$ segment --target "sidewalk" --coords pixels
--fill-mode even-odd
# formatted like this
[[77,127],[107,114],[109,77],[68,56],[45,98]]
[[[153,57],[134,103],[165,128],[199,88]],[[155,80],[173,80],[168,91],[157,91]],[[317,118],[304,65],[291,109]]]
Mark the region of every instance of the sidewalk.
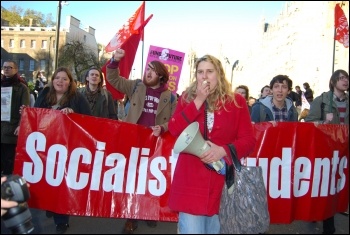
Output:
[[[65,234],[121,234],[126,219],[105,218],[70,216],[70,227]],[[266,234],[322,234],[322,222],[314,222],[295,221],[290,224],[271,224],[269,230]],[[52,218],[47,218],[44,211],[34,209],[30,209],[32,216],[32,221],[35,227],[33,234],[56,234],[54,223]],[[177,234],[177,223],[173,222],[158,222],[158,226],[155,228],[148,227],[144,221],[140,221],[135,234]],[[336,234],[349,234],[349,217],[341,214],[336,214],[335,216]],[[1,234],[11,234],[11,231],[5,228],[2,221],[1,228]]]

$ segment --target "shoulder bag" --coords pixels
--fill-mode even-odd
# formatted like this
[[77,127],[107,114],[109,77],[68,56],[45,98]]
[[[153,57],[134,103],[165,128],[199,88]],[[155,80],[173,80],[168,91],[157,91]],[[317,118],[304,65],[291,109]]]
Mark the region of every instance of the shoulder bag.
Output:
[[221,198],[219,214],[220,226],[220,234],[253,234],[264,233],[268,231],[270,220],[267,201],[267,194],[262,174],[262,168],[259,166],[242,166],[237,157],[235,147],[231,144],[229,144],[232,160],[233,158],[233,171],[228,166],[226,169],[226,183],[223,189]]

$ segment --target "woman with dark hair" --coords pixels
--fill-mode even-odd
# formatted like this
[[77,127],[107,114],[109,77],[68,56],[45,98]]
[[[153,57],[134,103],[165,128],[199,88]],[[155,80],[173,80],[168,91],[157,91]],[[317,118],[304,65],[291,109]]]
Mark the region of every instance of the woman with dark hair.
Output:
[[304,84],[303,82],[303,86],[305,90],[304,95],[308,102],[310,103],[312,102],[314,98],[313,95],[313,91],[310,87],[309,83],[305,82]]
[[[89,104],[83,95],[77,91],[76,82],[75,82],[71,73],[68,69],[64,67],[59,67],[54,73],[52,77],[52,81],[40,92],[38,97],[35,102],[34,107],[51,109],[60,110],[62,113],[67,114],[75,112],[82,114],[91,115]],[[65,233],[69,225],[69,215],[53,213],[48,211],[46,216],[53,216],[56,225],[56,229],[57,233]]]
[[110,92],[102,87],[104,79],[102,71],[97,68],[93,67],[88,69],[85,76],[85,87],[78,89],[84,96],[88,101],[90,106],[91,112],[93,116],[113,119],[117,120],[118,119],[114,102],[113,98]]
[[240,85],[235,88],[235,93],[237,93],[243,96],[245,99],[247,103],[249,111],[250,114],[251,112],[251,107],[252,106],[248,105],[249,99],[249,88],[245,85]]

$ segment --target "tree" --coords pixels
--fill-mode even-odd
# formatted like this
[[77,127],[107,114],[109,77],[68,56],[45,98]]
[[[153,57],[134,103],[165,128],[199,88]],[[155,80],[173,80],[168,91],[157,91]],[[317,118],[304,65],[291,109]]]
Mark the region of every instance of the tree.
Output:
[[32,25],[30,26],[44,27],[51,26],[55,26],[56,23],[53,21],[53,17],[51,13],[50,13],[46,15],[39,11],[37,11],[30,9],[26,9],[23,14],[23,9],[20,7],[15,5],[11,7],[7,10],[2,8],[1,12],[1,16],[4,20],[8,21],[10,26],[15,26],[19,24],[21,26],[29,26],[32,19]]
[[23,10],[21,7],[17,6],[13,6],[8,10],[7,10],[3,8],[1,10],[1,18],[9,22],[9,26],[15,26],[19,24],[20,25],[24,24],[21,16],[23,12]]
[[76,75],[77,80],[81,82],[85,80],[85,71],[93,66],[100,68],[101,66],[95,52],[94,52],[81,41],[76,40],[67,43],[59,49],[58,67],[62,66],[70,68],[72,72]]

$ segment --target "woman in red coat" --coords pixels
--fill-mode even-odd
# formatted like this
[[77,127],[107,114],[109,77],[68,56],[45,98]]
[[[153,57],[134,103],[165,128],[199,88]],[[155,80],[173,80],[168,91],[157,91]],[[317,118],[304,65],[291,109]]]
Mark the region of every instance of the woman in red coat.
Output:
[[218,217],[220,199],[225,179],[224,174],[219,174],[207,165],[217,161],[223,161],[228,165],[232,165],[232,160],[229,154],[230,152],[227,145],[231,143],[235,146],[239,160],[253,151],[256,141],[254,136],[251,122],[246,100],[239,94],[234,94],[231,89],[231,85],[226,78],[221,62],[216,58],[210,55],[206,55],[196,61],[195,68],[196,68],[195,75],[196,79],[183,93],[179,99],[176,109],[169,123],[169,131],[173,136],[178,137],[187,126],[194,122],[198,122],[201,134],[204,136],[204,128],[207,127],[207,142],[211,148],[198,157],[188,153],[180,153],[178,158],[170,191],[169,206],[172,210],[179,212],[178,231],[181,235],[189,233],[196,234],[202,233],[211,234],[218,234],[220,230],[220,225]]

